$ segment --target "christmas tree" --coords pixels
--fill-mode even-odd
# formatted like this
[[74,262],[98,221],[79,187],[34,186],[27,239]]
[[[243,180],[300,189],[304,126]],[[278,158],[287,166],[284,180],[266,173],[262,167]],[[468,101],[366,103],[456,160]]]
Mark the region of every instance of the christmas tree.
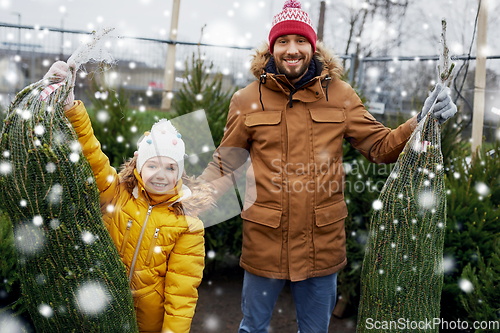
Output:
[[[381,332],[397,332],[409,330],[421,330],[438,332],[438,326],[425,325],[434,318],[439,318],[441,292],[443,281],[443,250],[446,216],[446,200],[443,159],[441,151],[440,124],[432,116],[432,106],[425,118],[420,122],[410,138],[382,190],[379,199],[374,202],[369,234],[361,276],[361,297],[358,318],[358,332],[368,332],[374,328]],[[442,62],[438,69],[441,82],[448,86],[453,67],[448,65],[449,60],[445,37],[446,23],[443,19],[443,32],[442,36],[443,50]]]
[[[42,80],[27,87],[17,95],[6,117],[0,139],[0,202],[12,221],[16,246],[19,254],[19,273],[23,297],[37,332],[138,332],[131,294],[126,277],[125,267],[121,261],[114,244],[103,224],[99,201],[99,193],[89,164],[81,152],[77,136],[64,114],[63,105],[71,90],[71,84],[75,69],[64,82],[54,83],[49,80]],[[94,35],[93,42],[82,46],[70,59],[74,59],[77,67],[102,51],[98,46],[105,32]]]

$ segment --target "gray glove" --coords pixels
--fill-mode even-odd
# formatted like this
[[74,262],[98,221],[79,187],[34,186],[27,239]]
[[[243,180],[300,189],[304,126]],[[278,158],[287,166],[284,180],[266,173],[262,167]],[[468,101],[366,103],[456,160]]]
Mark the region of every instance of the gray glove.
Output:
[[455,115],[457,111],[457,107],[453,102],[449,94],[451,90],[447,87],[445,87],[440,83],[438,83],[425,101],[422,110],[417,117],[417,121],[420,122],[427,114],[435,101],[436,101],[431,116],[437,119],[440,125],[444,123],[450,118]]

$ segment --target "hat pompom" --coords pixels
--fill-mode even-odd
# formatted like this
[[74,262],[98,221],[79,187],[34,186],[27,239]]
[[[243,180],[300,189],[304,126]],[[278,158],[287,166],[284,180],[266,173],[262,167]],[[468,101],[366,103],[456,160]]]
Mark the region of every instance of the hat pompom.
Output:
[[290,8],[296,8],[301,9],[301,3],[296,0],[286,0],[284,4],[283,9]]
[[163,135],[163,131],[166,131],[171,133],[175,135],[177,135],[177,130],[169,120],[165,119],[161,119],[153,125],[152,130],[159,130]]

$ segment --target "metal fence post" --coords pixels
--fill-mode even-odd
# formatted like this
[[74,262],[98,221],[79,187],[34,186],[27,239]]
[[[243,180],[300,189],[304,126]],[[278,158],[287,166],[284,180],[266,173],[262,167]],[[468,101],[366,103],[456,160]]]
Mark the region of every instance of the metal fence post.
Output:
[[358,58],[359,62],[358,75],[358,85],[357,85],[359,89],[363,89],[362,88],[364,77],[364,59],[362,58]]
[[350,57],[350,61],[349,78],[349,82],[352,86],[354,83],[354,72],[355,58],[355,54],[351,54]]

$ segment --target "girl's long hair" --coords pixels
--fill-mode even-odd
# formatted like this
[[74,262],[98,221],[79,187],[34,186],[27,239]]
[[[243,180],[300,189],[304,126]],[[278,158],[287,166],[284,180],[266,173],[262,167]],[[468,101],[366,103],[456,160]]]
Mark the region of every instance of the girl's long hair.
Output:
[[[121,166],[119,174],[120,183],[124,183],[128,192],[132,193],[134,189],[138,184],[138,182],[134,174],[134,169],[136,168],[137,160],[137,155],[127,161]],[[192,190],[203,186],[202,182],[197,180],[193,177],[188,177],[184,169],[183,174],[181,178],[184,185],[188,186]],[[173,209],[176,216],[183,215],[192,215],[194,214],[189,214],[183,206],[182,202],[176,202],[171,206]]]

